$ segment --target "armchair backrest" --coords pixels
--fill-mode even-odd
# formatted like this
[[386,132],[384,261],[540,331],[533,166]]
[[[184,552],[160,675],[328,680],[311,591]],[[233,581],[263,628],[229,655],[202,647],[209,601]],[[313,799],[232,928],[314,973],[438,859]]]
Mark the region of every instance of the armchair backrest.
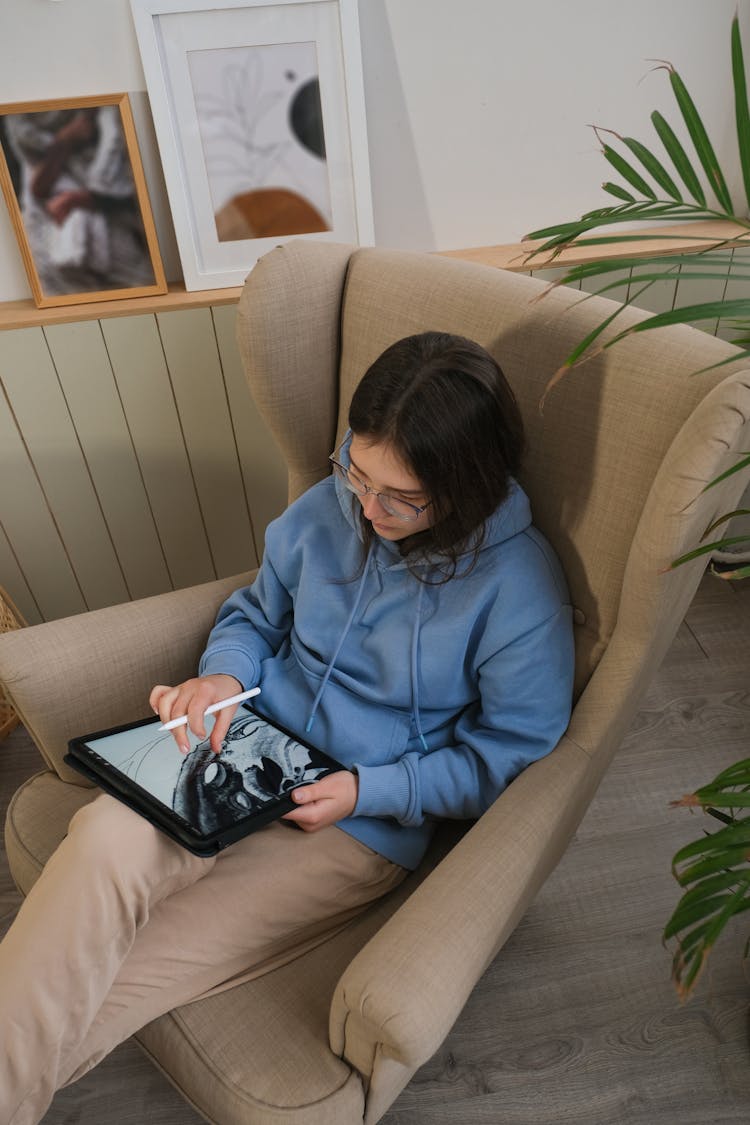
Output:
[[[666,575],[663,571],[677,555],[695,545],[712,518],[731,504],[743,486],[739,473],[722,488],[702,491],[711,478],[734,462],[733,451],[743,448],[750,409],[750,372],[738,363],[698,375],[693,372],[733,356],[732,346],[695,329],[679,327],[635,334],[565,376],[540,407],[545,388],[573,346],[616,307],[613,302],[561,287],[539,300],[546,286],[539,279],[432,255],[299,241],[277,249],[260,261],[249,278],[240,305],[238,334],[251,390],[283,449],[290,471],[290,499],[328,472],[327,457],[342,434],[352,391],[371,362],[391,343],[408,334],[434,329],[463,334],[481,343],[495,356],[515,391],[525,421],[528,445],[521,483],[530,495],[535,522],[557,549],[567,575],[576,612],[577,693],[581,692],[610,642],[625,604],[629,609],[621,640],[632,661],[650,674],[671,641],[702,573],[701,561]],[[617,321],[618,328],[637,325],[646,314],[627,309]]]

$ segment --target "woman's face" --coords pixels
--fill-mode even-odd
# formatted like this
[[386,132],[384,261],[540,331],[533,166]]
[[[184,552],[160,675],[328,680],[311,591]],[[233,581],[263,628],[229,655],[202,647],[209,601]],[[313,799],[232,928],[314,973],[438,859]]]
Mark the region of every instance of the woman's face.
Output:
[[[365,484],[376,492],[381,492],[406,501],[418,507],[427,505],[428,498],[421,483],[387,443],[369,440],[355,434],[352,438],[349,451],[351,471]],[[388,513],[376,495],[369,493],[358,496],[364,515],[371,523],[376,533],[384,539],[397,541],[428,528],[432,522],[431,506],[414,520],[404,521]]]

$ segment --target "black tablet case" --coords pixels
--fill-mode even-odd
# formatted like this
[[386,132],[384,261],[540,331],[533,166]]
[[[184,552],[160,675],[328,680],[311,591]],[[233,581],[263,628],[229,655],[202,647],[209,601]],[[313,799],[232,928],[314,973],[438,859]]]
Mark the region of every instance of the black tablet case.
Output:
[[[342,768],[332,758],[244,703],[231,722],[220,756],[212,753],[207,739],[200,741],[190,733],[191,752],[183,757],[169,732],[158,731],[162,721],[153,717],[70,739],[64,761],[195,854],[208,857],[296,807],[290,796],[292,790]],[[213,719],[205,719],[209,735]]]

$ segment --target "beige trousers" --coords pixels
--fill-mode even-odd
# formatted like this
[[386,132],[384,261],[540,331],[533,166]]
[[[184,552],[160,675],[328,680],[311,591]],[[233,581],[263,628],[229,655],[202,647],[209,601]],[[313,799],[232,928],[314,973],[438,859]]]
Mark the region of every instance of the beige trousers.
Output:
[[126,1037],[166,1011],[270,970],[315,946],[403,879],[406,872],[335,827],[308,834],[279,821],[210,858],[198,858],[174,843],[139,816],[108,796],[101,796],[74,815],[67,836],[48,862],[0,947],[0,1121],[5,1125],[34,1125],[42,1118],[56,1090],[81,1076]]

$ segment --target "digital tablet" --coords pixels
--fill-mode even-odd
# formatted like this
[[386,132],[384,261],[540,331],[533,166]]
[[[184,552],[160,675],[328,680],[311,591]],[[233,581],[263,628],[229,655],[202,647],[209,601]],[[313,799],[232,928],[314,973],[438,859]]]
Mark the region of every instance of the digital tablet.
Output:
[[[342,768],[333,759],[244,703],[239,707],[226,735],[220,756],[211,751],[208,739],[200,740],[188,730],[191,752],[184,756],[178,749],[171,732],[160,731],[161,720],[153,717],[69,740],[65,761],[195,854],[208,857],[296,807],[290,795],[294,788],[310,783]],[[209,736],[215,717],[206,715],[206,731]]]

